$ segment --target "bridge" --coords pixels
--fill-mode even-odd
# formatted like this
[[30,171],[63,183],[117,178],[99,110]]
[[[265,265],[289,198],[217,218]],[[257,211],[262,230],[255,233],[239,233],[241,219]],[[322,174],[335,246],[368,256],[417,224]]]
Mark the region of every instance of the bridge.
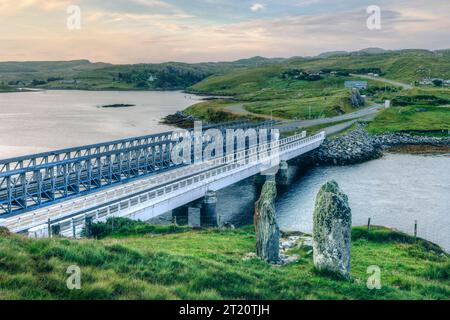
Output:
[[[176,131],[56,151],[0,161],[0,224],[13,232],[24,233],[38,237],[51,235],[53,229],[65,236],[78,236],[88,221],[104,221],[110,217],[127,217],[132,219],[147,220],[165,213],[268,169],[274,163],[292,159],[319,147],[325,138],[325,132],[309,137],[303,133],[280,139],[273,139],[273,121],[254,123],[242,121],[205,126],[203,132],[212,129],[224,133],[232,128],[246,130],[257,129],[265,135],[264,140],[260,134],[257,144],[246,139],[243,147],[237,149],[237,141],[232,141],[236,148],[234,153],[214,157],[209,160],[190,164],[177,164],[170,158],[177,138]],[[190,156],[194,158],[193,147]]]

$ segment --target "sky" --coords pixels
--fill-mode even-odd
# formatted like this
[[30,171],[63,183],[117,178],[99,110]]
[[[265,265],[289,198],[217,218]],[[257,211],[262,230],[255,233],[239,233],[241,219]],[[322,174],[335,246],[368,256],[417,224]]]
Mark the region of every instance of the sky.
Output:
[[[230,0],[0,0],[0,61],[62,60],[88,59],[94,62],[127,63],[156,63],[166,61],[200,62],[207,61],[228,61],[255,56],[276,57],[310,56],[329,51],[351,51],[369,47],[378,47],[387,49],[419,48],[432,50],[450,48],[450,0]],[[374,12],[367,12],[367,7],[376,5],[380,10],[380,29],[368,28],[367,21]]]

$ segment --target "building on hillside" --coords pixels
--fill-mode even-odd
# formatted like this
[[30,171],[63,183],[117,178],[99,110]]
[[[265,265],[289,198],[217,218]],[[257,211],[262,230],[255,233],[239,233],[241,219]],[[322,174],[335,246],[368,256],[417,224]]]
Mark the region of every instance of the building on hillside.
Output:
[[355,88],[359,90],[363,89],[367,89],[368,85],[367,81],[345,81],[345,88],[347,88],[351,89]]

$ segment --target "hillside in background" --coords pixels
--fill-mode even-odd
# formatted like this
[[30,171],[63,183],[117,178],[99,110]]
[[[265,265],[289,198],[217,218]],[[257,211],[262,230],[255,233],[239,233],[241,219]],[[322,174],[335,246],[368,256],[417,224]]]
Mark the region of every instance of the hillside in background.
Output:
[[232,70],[278,63],[283,59],[269,59],[261,57],[249,58],[232,62],[203,63],[193,64],[170,62],[157,64],[115,65],[103,63],[92,63],[86,60],[51,62],[0,62],[0,83],[3,87],[18,88],[24,87],[50,89],[112,90],[165,90],[184,89],[201,81],[214,74],[224,74]]
[[264,87],[270,87],[271,81],[276,81],[284,71],[292,69],[301,69],[312,73],[331,70],[352,73],[364,73],[374,71],[390,79],[402,81],[409,83],[428,77],[450,79],[450,50],[429,51],[425,50],[411,50],[389,51],[377,48],[369,48],[354,52],[337,51],[324,53],[314,57],[294,57],[289,59],[256,57],[229,62],[190,63],[170,62],[158,64],[116,65],[105,63],[92,63],[87,60],[34,62],[0,62],[0,90],[8,90],[25,87],[55,89],[115,90],[169,90],[190,88],[193,92],[204,93],[234,94],[252,91]]
[[[295,57],[278,63],[229,72],[223,75],[214,75],[188,88],[189,92],[201,94],[223,95],[233,97],[227,100],[207,102],[186,109],[188,114],[211,120],[210,115],[244,109],[253,115],[274,116],[283,119],[309,119],[336,116],[356,110],[350,103],[350,90],[343,85],[347,80],[362,80],[368,82],[369,88],[360,92],[366,96],[366,105],[392,100],[399,96],[438,96],[447,102],[450,91],[447,87],[436,88],[433,84],[419,85],[420,81],[428,77],[435,78],[450,79],[450,50],[436,51],[414,50],[387,51],[376,48],[369,48],[355,52],[328,52],[312,58]],[[415,98],[411,97],[410,105],[422,105],[421,101],[415,102]],[[369,77],[372,73],[376,76]],[[450,123],[448,118],[445,123]]]
[[259,89],[270,87],[272,82],[277,82],[283,72],[294,69],[304,70],[312,73],[336,71],[344,73],[363,74],[373,72],[389,79],[401,81],[409,84],[427,77],[450,79],[450,50],[431,51],[423,50],[406,50],[381,52],[377,50],[363,50],[358,52],[348,53],[339,52],[331,53],[326,53],[314,58],[294,58],[288,59],[275,65],[265,66],[230,73],[220,76],[213,76],[193,86],[191,91],[201,93],[236,94],[250,92]]

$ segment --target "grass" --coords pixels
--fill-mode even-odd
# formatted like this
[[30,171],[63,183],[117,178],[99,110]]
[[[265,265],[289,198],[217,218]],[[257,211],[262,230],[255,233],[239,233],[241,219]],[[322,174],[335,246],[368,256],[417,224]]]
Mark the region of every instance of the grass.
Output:
[[[279,75],[284,71],[290,69],[301,69],[311,71],[317,71],[325,69],[338,70],[352,70],[364,68],[377,68],[381,69],[385,78],[409,83],[420,80],[429,76],[446,79],[450,79],[450,72],[448,67],[450,63],[450,50],[444,50],[437,52],[432,52],[424,50],[401,50],[379,54],[361,55],[343,55],[326,58],[291,58],[277,64],[251,68],[237,72],[230,72],[223,75],[210,77],[191,87],[192,91],[196,92],[237,95],[257,91],[263,88],[273,88],[280,84]],[[291,81],[291,86],[303,81]]]
[[267,115],[272,113],[275,116],[286,119],[312,119],[316,118],[336,116],[356,110],[350,105],[349,96],[346,91],[343,91],[331,96],[322,96],[293,99],[271,100],[261,102],[257,102],[246,104],[245,106],[247,110],[254,113]]
[[[272,115],[280,119],[302,119],[334,116],[353,111],[349,98],[350,94],[349,90],[342,88],[345,79],[334,77],[312,82],[308,81],[281,79],[278,74],[273,74],[273,78],[266,79],[258,74],[250,74],[253,78],[253,82],[245,82],[250,80],[249,75],[245,74],[245,79],[238,76],[243,71],[235,73],[236,79],[232,79],[233,87],[229,90],[219,90],[214,94],[223,94],[234,95],[232,100],[222,100],[206,101],[190,107],[185,111],[206,120],[206,113],[209,108],[223,110],[226,106],[234,104],[242,104],[246,110],[257,115],[267,116]],[[246,84],[238,85],[239,81]],[[265,79],[263,82],[258,79]]]
[[[350,122],[350,120],[343,120],[341,121],[333,122],[329,123],[321,124],[305,128],[299,128],[295,130],[284,132],[281,133],[281,137],[288,137],[292,135],[298,134],[304,131],[306,131],[308,136],[310,136],[318,133],[322,131],[326,128],[345,123]],[[348,128],[338,133],[340,134],[342,132],[349,132],[347,131],[354,127],[354,125],[353,125]],[[330,136],[327,137],[330,138]]]
[[372,122],[370,122],[366,128],[371,134],[379,134],[388,132],[409,131],[423,131],[446,130],[450,130],[450,107],[420,106],[408,106],[406,107],[394,107],[381,111]]
[[[231,100],[207,100],[209,101],[204,101],[193,105],[185,109],[183,112],[190,115],[197,117],[207,122],[211,122],[210,115],[211,117],[211,112],[227,112],[225,108],[236,103]],[[228,117],[234,117],[230,112]]]
[[[220,75],[214,75],[190,87],[189,91],[195,93],[225,95],[232,96],[235,103],[241,103],[250,112],[266,116],[271,114],[282,119],[303,119],[334,116],[354,111],[349,102],[350,92],[344,88],[344,81],[358,79],[350,76],[325,76],[319,81],[296,80],[292,78],[284,78],[280,76],[287,70],[298,69],[310,71],[331,70],[345,70],[349,71],[365,68],[377,68],[381,69],[385,78],[404,82],[409,84],[427,77],[430,73],[435,77],[449,78],[450,51],[431,52],[423,50],[403,50],[399,51],[365,55],[348,54],[324,58],[293,58],[274,64],[237,70]],[[393,100],[404,97],[428,95],[447,101],[450,97],[450,92],[449,88],[416,87],[411,90],[405,90],[381,81],[362,79],[368,82],[370,88],[378,88],[369,98],[370,102],[382,103],[386,100]],[[192,109],[194,115],[203,116],[200,108],[215,108],[206,102]]]
[[[313,266],[311,253],[306,249],[292,249],[292,253],[300,254],[300,260],[293,264],[281,267],[274,267],[256,258],[246,258],[247,253],[254,251],[255,235],[251,227],[233,230],[176,230],[172,233],[159,234],[152,231],[133,235],[117,233],[102,240],[78,240],[56,239],[34,240],[15,235],[3,234],[0,238],[0,299],[450,299],[449,271],[450,267],[450,258],[436,246],[384,228],[373,228],[368,242],[364,228],[355,228],[353,232],[352,251],[352,278],[349,282],[330,275],[316,272]],[[66,288],[67,268],[74,264],[81,268],[82,289],[71,291]],[[366,289],[367,267],[377,265],[381,270],[382,289],[374,291]]]

